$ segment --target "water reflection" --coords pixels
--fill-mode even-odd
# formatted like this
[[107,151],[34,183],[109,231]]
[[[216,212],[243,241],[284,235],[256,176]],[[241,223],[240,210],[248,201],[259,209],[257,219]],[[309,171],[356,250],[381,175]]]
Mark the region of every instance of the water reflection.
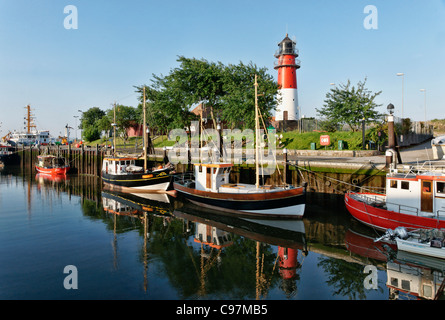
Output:
[[422,299],[426,300],[443,299],[443,287],[445,284],[445,261],[441,259],[419,255],[397,250],[397,245],[393,242],[374,242],[375,236],[371,229],[361,227],[361,231],[349,229],[345,238],[345,243],[349,251],[363,258],[369,259],[368,263],[372,261],[373,265],[377,266],[386,272],[386,286],[389,290],[389,299],[394,300],[403,300]]
[[[194,299],[425,299],[434,299],[440,288],[444,278],[444,261],[408,256],[398,251],[392,243],[372,242],[378,235],[375,231],[354,221],[344,209],[342,202],[331,195],[309,195],[305,219],[293,221],[245,219],[230,217],[218,214],[164,194],[125,194],[102,190],[100,179],[87,176],[72,176],[67,179],[58,180],[36,175],[13,173],[3,170],[0,174],[0,188],[5,185],[12,189],[15,180],[17,191],[20,185],[28,199],[28,211],[32,209],[33,198],[60,197],[69,199],[68,206],[73,196],[80,200],[83,219],[103,225],[111,236],[111,245],[107,246],[112,257],[112,268],[115,272],[136,273],[141,277],[138,284],[143,290],[143,298]],[[369,264],[377,269],[377,287],[368,290],[364,284],[368,275],[364,270]],[[89,237],[81,241],[94,243],[96,235],[83,232]],[[159,289],[162,285],[168,293],[159,294]],[[135,264],[129,267],[129,262],[134,260]]]

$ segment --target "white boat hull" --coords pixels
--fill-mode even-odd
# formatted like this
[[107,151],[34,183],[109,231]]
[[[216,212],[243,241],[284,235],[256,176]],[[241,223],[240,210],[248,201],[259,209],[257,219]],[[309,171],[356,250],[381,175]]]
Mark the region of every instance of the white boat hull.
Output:
[[445,247],[439,248],[435,247],[431,247],[429,242],[425,243],[420,243],[415,240],[413,241],[396,238],[398,250],[400,250],[412,253],[434,257],[438,258],[445,259]]

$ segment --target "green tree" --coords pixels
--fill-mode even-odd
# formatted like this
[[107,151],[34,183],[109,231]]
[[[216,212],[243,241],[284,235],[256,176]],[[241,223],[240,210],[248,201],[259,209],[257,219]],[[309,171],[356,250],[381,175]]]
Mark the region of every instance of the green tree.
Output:
[[83,139],[89,142],[99,139],[100,139],[101,133],[101,131],[95,126],[87,126],[82,132]]
[[93,107],[82,113],[79,126],[80,129],[84,129],[90,126],[94,126],[98,120],[99,120],[105,115],[105,111],[104,111],[97,107]]
[[[276,102],[274,98],[277,92],[277,84],[270,75],[266,74],[266,68],[259,69],[256,65],[251,63],[247,65],[243,64],[225,66],[221,62],[215,63],[203,59],[187,58],[180,56],[177,61],[181,64],[166,76],[159,76],[153,75],[152,85],[146,86],[147,116],[150,126],[156,125],[164,127],[177,128],[187,127],[191,121],[197,117],[191,113],[191,109],[199,103],[203,103],[210,108],[210,113],[213,120],[219,118],[228,122],[232,127],[241,123],[245,126],[253,127],[254,109],[254,75],[258,74],[259,93],[263,94],[259,98],[259,104],[264,115],[267,119],[275,107]],[[141,96],[140,100],[142,101],[142,92],[143,86],[136,87]]]
[[[114,112],[116,116],[116,124],[117,134],[119,134],[126,140],[128,139],[127,130],[132,125],[136,122],[137,124],[139,117],[136,108],[129,106],[120,105],[116,105],[115,108],[109,109],[106,114],[106,116],[112,124],[114,121]],[[102,121],[97,124],[106,126],[109,123],[105,120]]]
[[318,114],[323,117],[333,125],[337,125],[346,124],[350,127],[352,131],[358,131],[364,118],[366,123],[376,119],[381,115],[374,109],[382,105],[376,104],[375,99],[382,92],[373,93],[366,88],[366,79],[357,83],[357,87],[351,85],[349,79],[346,85],[343,84],[338,87],[332,88],[326,95],[325,103],[322,109],[316,109]]
[[258,75],[258,105],[265,121],[272,116],[272,111],[275,110],[276,104],[275,98],[277,93],[278,86],[271,75],[267,74],[267,68],[259,68],[255,65],[251,63],[246,65],[241,62],[237,65],[230,65],[225,68],[224,73],[224,77],[223,88],[225,93],[220,102],[221,112],[221,118],[229,123],[234,127],[241,127],[254,128],[255,124],[255,93],[254,82],[255,74]]

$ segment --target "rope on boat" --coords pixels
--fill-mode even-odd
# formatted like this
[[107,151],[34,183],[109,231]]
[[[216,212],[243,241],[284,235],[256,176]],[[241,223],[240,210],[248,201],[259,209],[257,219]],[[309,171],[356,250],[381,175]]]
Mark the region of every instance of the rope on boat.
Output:
[[[303,181],[305,180],[300,170],[303,170],[316,176],[326,178],[335,182],[337,186],[343,184],[349,186],[352,190],[352,188],[356,188],[358,187],[365,191],[376,193],[379,193],[374,190],[375,189],[385,189],[383,188],[378,188],[380,187],[373,188],[369,188],[361,186],[357,186],[356,184],[350,183],[337,179],[327,176],[321,175],[321,174],[311,170],[304,167],[299,166],[295,163],[288,162],[285,163],[298,169],[299,172],[302,177]],[[384,169],[382,168],[374,175],[376,175],[381,172]],[[362,169],[365,164],[363,164],[363,166],[359,168],[356,172],[361,169]],[[370,176],[366,179],[369,179],[374,176],[373,174],[373,176]],[[384,195],[384,193],[380,193],[380,194]],[[351,176],[354,174],[352,172]]]

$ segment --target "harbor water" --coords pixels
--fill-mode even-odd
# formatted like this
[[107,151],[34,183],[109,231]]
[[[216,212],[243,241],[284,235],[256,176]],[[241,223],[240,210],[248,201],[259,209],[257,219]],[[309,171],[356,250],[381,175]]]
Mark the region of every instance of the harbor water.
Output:
[[231,218],[194,206],[179,198],[163,195],[148,197],[115,193],[101,189],[100,178],[83,175],[74,175],[55,179],[24,171],[19,166],[4,168],[0,173],[0,299],[76,300],[80,299],[189,300],[374,300],[432,298],[443,279],[443,264],[439,261],[418,261],[410,257],[397,256],[391,249],[372,243],[378,232],[356,222],[346,211],[340,195],[308,193],[305,219],[293,221],[272,220],[266,221]]

